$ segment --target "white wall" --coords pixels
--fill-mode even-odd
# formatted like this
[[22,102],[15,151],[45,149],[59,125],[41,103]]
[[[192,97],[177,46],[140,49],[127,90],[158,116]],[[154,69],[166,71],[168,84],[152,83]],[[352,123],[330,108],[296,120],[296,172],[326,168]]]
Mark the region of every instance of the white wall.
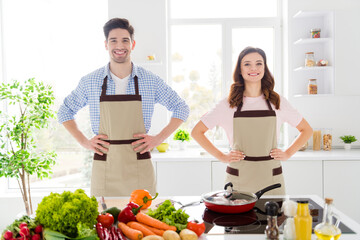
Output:
[[[292,16],[301,10],[308,11],[325,10],[334,11],[335,17],[335,90],[334,96],[316,98],[293,98],[289,96],[291,102],[306,118],[313,128],[331,128],[333,132],[333,145],[342,146],[339,136],[351,134],[360,139],[360,78],[357,72],[359,68],[360,43],[360,32],[357,25],[360,21],[360,1],[354,0],[331,1],[325,0],[306,0],[300,1],[292,0],[288,0],[287,5],[288,14],[287,19],[289,37],[294,32]],[[292,51],[292,43],[288,42],[288,53],[289,61],[291,61]],[[291,82],[292,70],[288,69],[288,78]],[[295,131],[291,131],[290,139],[294,139]],[[360,147],[360,140],[354,144]]]

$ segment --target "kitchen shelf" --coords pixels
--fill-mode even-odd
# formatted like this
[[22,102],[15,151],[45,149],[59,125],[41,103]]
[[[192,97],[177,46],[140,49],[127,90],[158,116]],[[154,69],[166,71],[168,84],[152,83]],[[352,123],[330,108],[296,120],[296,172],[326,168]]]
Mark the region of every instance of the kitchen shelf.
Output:
[[[334,71],[335,67],[334,56],[334,32],[334,11],[300,11],[293,16],[291,36],[290,34],[289,42],[292,49],[292,60],[290,66],[291,72],[290,78],[293,79],[289,85],[289,91],[291,96],[295,98],[306,97],[316,98],[321,97],[333,96],[335,91]],[[323,66],[305,67],[305,54],[308,52],[314,52],[316,62],[323,59],[328,61],[329,66]],[[307,92],[308,79],[317,79],[318,89],[318,94],[314,95],[308,95]],[[321,29],[320,38],[311,38],[310,29],[317,28]]]
[[334,68],[331,66],[315,66],[313,67],[299,67],[294,69],[294,71],[311,71],[326,70],[331,70]]
[[326,43],[332,41],[332,39],[330,38],[301,38],[294,42],[294,45],[303,44],[307,44],[322,43]]

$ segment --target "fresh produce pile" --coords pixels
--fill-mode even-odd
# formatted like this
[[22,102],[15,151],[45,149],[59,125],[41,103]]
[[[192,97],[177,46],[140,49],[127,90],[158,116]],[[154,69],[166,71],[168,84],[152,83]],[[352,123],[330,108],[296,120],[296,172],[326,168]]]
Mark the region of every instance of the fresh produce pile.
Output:
[[176,210],[170,200],[166,200],[156,209],[148,209],[147,213],[140,211],[146,209],[150,206],[153,199],[146,190],[135,190],[131,196],[128,204],[122,210],[116,207],[112,207],[105,210],[99,214],[98,210],[98,203],[95,197],[89,198],[82,189],[78,189],[74,193],[66,191],[61,194],[53,193],[43,199],[38,206],[35,219],[25,216],[16,221],[5,230],[2,234],[1,240],[71,240],[142,240],[197,240],[200,235],[204,233],[205,229],[204,223],[199,223],[191,221],[188,222],[189,215],[182,210]]
[[33,219],[26,215],[16,220],[4,230],[1,236],[1,240],[27,240],[25,239],[34,240],[38,240],[42,239],[42,237],[43,227],[39,224]]

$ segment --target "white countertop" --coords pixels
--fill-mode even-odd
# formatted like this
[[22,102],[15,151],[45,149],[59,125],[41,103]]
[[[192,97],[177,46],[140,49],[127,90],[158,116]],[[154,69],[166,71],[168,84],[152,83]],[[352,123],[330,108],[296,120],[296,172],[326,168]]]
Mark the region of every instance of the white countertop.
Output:
[[[353,149],[349,150],[339,149],[333,149],[330,151],[319,150],[321,151],[315,151],[308,149],[304,151],[299,151],[292,156],[289,160],[315,161],[332,160],[360,160],[360,149]],[[211,155],[207,153],[202,149],[196,149],[190,148],[182,151],[178,150],[170,150],[164,153],[161,153],[154,149],[152,153],[152,160],[156,162],[169,161],[219,161]]]

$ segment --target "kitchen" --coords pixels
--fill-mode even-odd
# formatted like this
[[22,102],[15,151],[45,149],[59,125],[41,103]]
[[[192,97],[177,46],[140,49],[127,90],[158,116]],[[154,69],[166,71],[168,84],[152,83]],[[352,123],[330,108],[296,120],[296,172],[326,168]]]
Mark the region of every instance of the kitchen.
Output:
[[[329,196],[334,198],[335,206],[352,218],[360,223],[360,213],[358,209],[351,209],[360,199],[359,192],[355,190],[358,186],[359,178],[356,170],[360,168],[360,153],[358,149],[360,145],[359,141],[355,142],[353,148],[350,152],[343,151],[339,136],[346,134],[350,134],[360,137],[360,130],[358,125],[360,114],[355,107],[360,105],[359,87],[360,83],[356,81],[353,72],[356,62],[355,56],[359,51],[358,41],[360,33],[353,28],[349,30],[344,27],[351,23],[358,22],[359,2],[348,0],[340,3],[324,1],[287,1],[283,2],[284,17],[283,22],[283,79],[296,79],[296,74],[291,70],[297,67],[293,56],[296,52],[293,45],[296,30],[292,27],[297,24],[293,16],[300,11],[333,11],[335,15],[334,24],[335,31],[334,54],[336,68],[334,72],[334,94],[327,96],[321,96],[317,98],[303,97],[294,97],[294,84],[290,81],[284,81],[283,86],[284,93],[292,103],[308,120],[313,128],[332,128],[334,150],[330,152],[319,151],[315,152],[308,150],[297,153],[293,158],[294,162],[284,163],[284,175],[288,174],[287,188],[288,194],[314,194],[323,198]],[[109,18],[121,15],[132,20],[136,28],[150,29],[148,33],[144,31],[138,35],[138,42],[144,41],[138,47],[135,58],[141,59],[149,54],[149,48],[162,63],[157,62],[148,68],[165,79],[167,75],[166,61],[168,57],[166,51],[166,8],[165,0],[160,1],[133,1],[125,3],[121,1],[108,1],[108,8]],[[211,174],[213,169],[221,168],[220,164],[208,156],[201,156],[199,151],[185,153],[190,157],[180,159],[175,152],[169,151],[170,158],[176,163],[166,163],[166,155],[154,154],[154,161],[156,161],[158,172],[172,164],[178,164],[185,169],[189,169],[184,164],[191,161],[192,168],[205,167],[207,176]],[[205,177],[198,180],[205,185],[203,189],[189,190],[192,195],[199,195],[210,190],[221,190],[217,180],[209,180],[215,184],[209,186],[204,179],[210,179]],[[21,210],[22,203],[20,198],[12,198],[13,194],[1,195],[1,206],[8,206],[9,201],[17,205],[17,210]],[[155,123],[153,131],[156,132],[164,123],[160,120]],[[290,129],[289,134],[289,142],[296,136]],[[170,195],[185,195],[180,188],[179,191]],[[305,171],[306,179],[299,173],[299,169]],[[158,187],[166,194],[166,185]],[[214,173],[213,177],[221,180],[221,176]],[[162,109],[157,109],[161,114],[165,114]],[[8,224],[8,220],[3,222],[1,226]],[[137,7],[140,3],[144,8],[140,9]],[[1,208],[1,212],[6,212],[9,210]],[[150,35],[151,41],[145,38]],[[301,178],[304,184],[299,184]],[[166,174],[161,176],[166,179]],[[332,111],[333,107],[337,111]]]

